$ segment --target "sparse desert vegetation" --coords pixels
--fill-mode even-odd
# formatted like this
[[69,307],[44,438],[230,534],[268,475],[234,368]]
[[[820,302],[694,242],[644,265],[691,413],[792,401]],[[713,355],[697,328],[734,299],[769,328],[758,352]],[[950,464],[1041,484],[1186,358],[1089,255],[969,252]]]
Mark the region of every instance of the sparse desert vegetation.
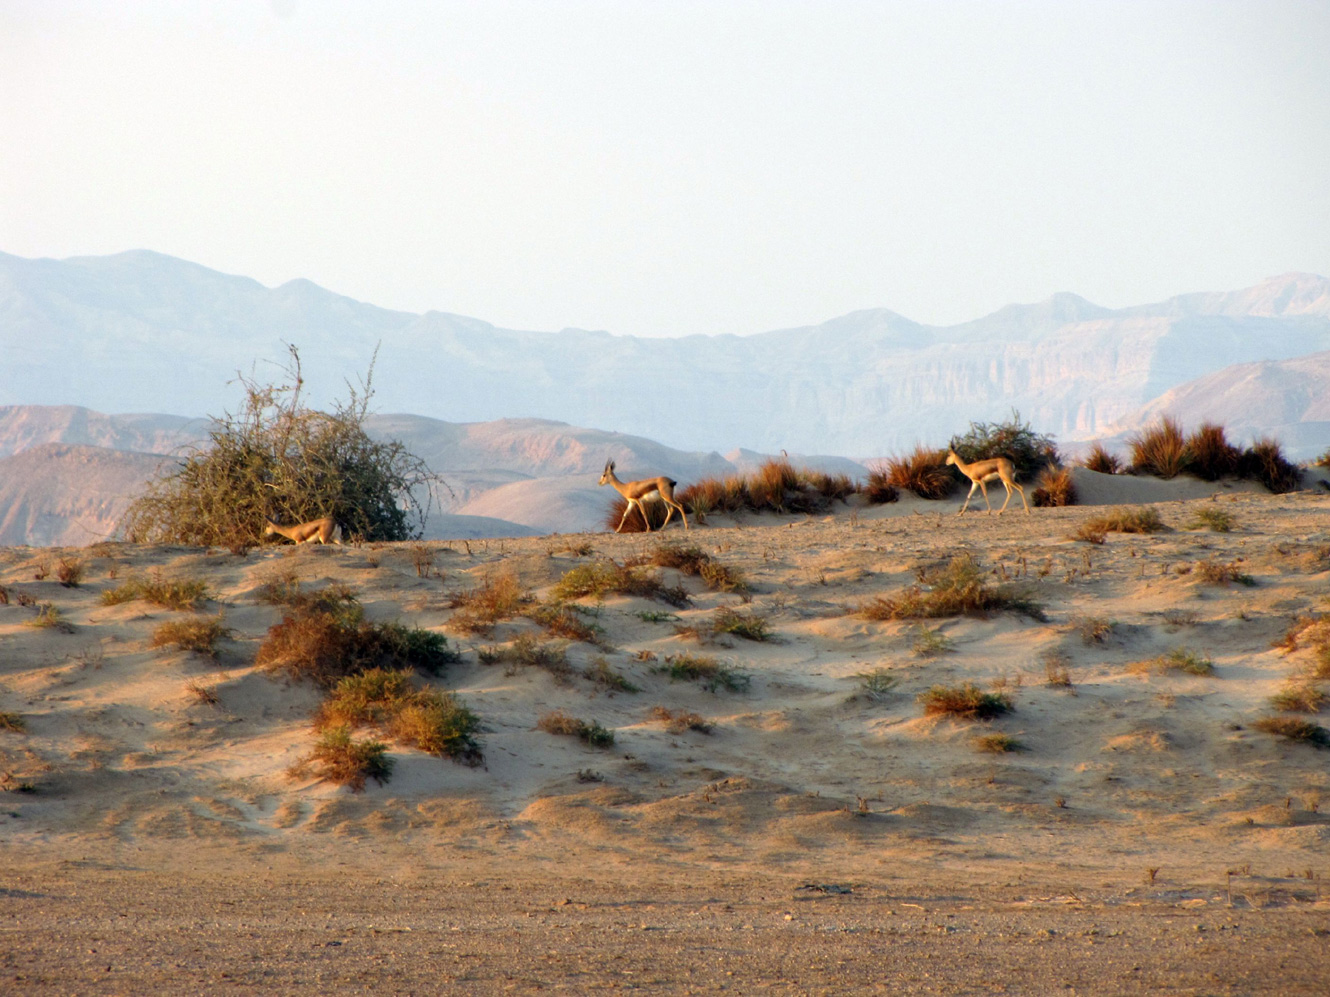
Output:
[[158,574],[131,578],[117,586],[103,591],[100,596],[103,605],[112,606],[135,600],[143,600],[153,605],[177,611],[196,610],[210,598],[207,582],[196,578],[165,578]]
[[939,715],[968,720],[989,720],[1013,710],[1011,699],[1004,693],[983,691],[972,683],[968,682],[958,686],[936,685],[919,694],[918,699],[926,715]]
[[224,613],[214,617],[167,621],[154,629],[151,641],[151,647],[174,647],[179,650],[197,653],[210,658],[217,658],[217,643],[231,635],[233,631],[225,625]]
[[925,573],[919,585],[912,586],[893,596],[879,596],[862,606],[859,612],[865,619],[876,620],[924,619],[968,615],[980,615],[1006,610],[1025,615],[1037,620],[1044,619],[1043,609],[1034,599],[1027,587],[1014,584],[993,584],[971,555],[963,554],[952,558],[945,566]]

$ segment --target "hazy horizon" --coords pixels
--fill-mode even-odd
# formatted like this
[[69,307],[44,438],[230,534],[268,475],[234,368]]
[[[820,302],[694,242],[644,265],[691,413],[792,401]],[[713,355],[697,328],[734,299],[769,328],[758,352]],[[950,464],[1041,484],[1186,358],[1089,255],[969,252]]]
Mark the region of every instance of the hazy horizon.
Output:
[[605,2],[369,5],[358,3],[13,2],[0,8],[0,128],[6,137],[6,168],[0,176],[0,249],[20,256],[62,258],[148,249],[277,286],[297,278],[384,308],[474,316],[510,329],[600,329],[619,335],[746,334],[813,324],[862,309],[887,308],[922,324],[948,326],[1069,291],[1108,309],[1245,286],[1291,271],[1330,274],[1330,191],[1321,178],[1330,154],[1330,9],[1315,3],[841,3],[687,3],[665,7]]

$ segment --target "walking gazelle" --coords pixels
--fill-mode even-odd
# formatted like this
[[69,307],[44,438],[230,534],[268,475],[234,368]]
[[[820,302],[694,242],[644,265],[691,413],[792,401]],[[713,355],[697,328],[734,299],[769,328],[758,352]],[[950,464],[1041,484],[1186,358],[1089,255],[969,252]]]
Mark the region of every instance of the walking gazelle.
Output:
[[667,517],[661,527],[663,531],[677,508],[682,518],[685,528],[689,529],[684,507],[674,499],[675,480],[665,476],[622,482],[615,475],[615,464],[612,459],[607,461],[598,485],[610,484],[625,499],[627,506],[615,532],[620,532],[629,512],[636,506],[643,519],[647,532],[651,532],[650,522],[643,502],[659,498],[667,506]]

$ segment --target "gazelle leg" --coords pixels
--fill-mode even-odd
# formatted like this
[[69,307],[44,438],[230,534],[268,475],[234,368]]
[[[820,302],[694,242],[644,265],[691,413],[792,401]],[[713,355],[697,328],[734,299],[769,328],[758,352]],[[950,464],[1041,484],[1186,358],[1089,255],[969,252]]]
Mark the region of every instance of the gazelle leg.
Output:
[[1013,485],[1020,494],[1026,513],[1030,514],[1031,511],[1026,498],[1023,488],[1017,483],[1013,482]]
[[1012,488],[1010,484],[1004,480],[1003,484],[1006,491],[1006,498],[998,514],[1000,515],[1004,512],[1009,502],[1012,495]]
[[986,504],[987,513],[991,515],[992,512],[990,503],[987,494],[986,485],[981,478],[979,485]]
[[972,497],[974,492],[979,486],[979,482],[975,481],[972,481],[972,485],[966,499],[958,513],[959,516],[964,513],[968,507],[969,502]]
[[686,530],[689,529],[685,511],[682,505],[678,503],[675,503],[679,511]]
[[622,527],[628,515],[632,510],[634,503],[632,500],[628,500],[626,506],[625,511],[618,526],[615,531],[617,533],[621,532]]
[[662,530],[665,528],[672,517],[674,510],[672,503],[665,501],[664,503],[667,509],[667,516],[661,528]]

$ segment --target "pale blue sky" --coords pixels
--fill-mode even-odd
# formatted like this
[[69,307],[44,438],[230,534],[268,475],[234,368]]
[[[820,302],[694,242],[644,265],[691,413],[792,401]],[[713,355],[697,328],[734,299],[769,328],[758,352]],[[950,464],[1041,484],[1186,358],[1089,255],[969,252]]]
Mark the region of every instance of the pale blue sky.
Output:
[[1330,10],[1327,2],[877,3],[345,2],[101,3],[0,1],[0,250],[25,256],[65,256],[150,248],[276,285],[295,276],[388,308],[448,310],[523,329],[579,327],[642,335],[751,332],[821,321],[857,308],[888,307],[922,322],[952,323],[1066,290],[1115,307],[1191,291],[1233,289],[1291,269],[1330,274]]

